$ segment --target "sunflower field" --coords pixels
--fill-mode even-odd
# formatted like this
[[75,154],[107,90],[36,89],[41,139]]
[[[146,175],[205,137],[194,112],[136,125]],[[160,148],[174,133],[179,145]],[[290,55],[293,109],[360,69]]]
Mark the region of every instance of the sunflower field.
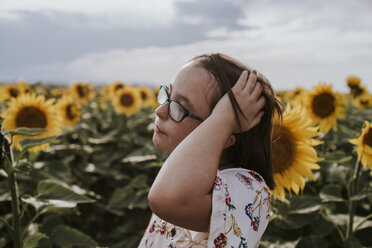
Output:
[[[157,106],[156,97],[157,89],[144,86],[134,86],[118,81],[100,87],[84,82],[76,82],[67,87],[38,83],[31,83],[21,80],[15,83],[0,83],[0,247],[114,247],[137,247],[151,217],[147,196],[150,187],[167,156],[152,145],[154,111]],[[372,247],[372,95],[358,77],[350,76],[345,80],[350,92],[342,93],[334,91],[331,84],[322,83],[311,89],[297,88],[290,91],[275,92],[285,109],[282,120],[273,120],[274,127],[272,140],[274,177],[277,186],[272,193],[271,219],[259,247]]]

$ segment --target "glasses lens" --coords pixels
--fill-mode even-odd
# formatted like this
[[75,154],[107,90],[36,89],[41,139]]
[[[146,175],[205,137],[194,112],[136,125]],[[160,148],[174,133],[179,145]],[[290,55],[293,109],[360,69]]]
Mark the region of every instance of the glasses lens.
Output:
[[171,101],[169,107],[169,114],[171,118],[177,122],[181,121],[184,115],[184,110],[177,102]]
[[161,86],[158,93],[157,100],[159,104],[163,104],[166,103],[166,102],[168,98],[167,92],[165,87],[163,86]]

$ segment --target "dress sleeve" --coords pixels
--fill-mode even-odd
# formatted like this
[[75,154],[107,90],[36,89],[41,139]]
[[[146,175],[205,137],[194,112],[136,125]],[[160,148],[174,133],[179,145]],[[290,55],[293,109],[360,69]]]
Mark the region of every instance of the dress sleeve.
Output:
[[268,224],[270,211],[270,201],[271,197],[267,186],[265,182],[259,174],[253,171],[244,169],[226,169],[228,170],[218,171],[215,182],[212,195],[212,211],[210,225],[210,233],[208,239],[208,247],[222,248],[239,247],[247,248],[258,247],[261,238]]

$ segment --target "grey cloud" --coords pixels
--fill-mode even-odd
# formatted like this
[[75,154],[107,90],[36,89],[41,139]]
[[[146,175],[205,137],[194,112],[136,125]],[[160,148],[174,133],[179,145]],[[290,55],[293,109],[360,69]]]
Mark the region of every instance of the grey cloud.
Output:
[[238,3],[232,1],[228,1],[202,0],[204,1],[188,2],[176,2],[175,5],[177,13],[181,16],[185,16],[199,18],[204,22],[200,24],[203,26],[207,26],[210,28],[222,27],[226,27],[234,29],[238,29],[247,28],[238,24],[237,22],[240,18],[244,17],[244,13],[241,7]]
[[[15,13],[21,17],[21,21],[15,22],[0,20],[0,66],[0,80],[13,80],[22,74],[22,68],[37,64],[46,64],[56,62],[65,62],[89,53],[121,48],[127,49],[140,48],[151,46],[170,46],[187,44],[204,39],[206,32],[219,27],[226,27],[230,29],[238,29],[243,28],[236,23],[238,19],[242,17],[243,13],[237,5],[223,1],[206,0],[187,3],[183,2],[175,2],[177,19],[168,27],[156,27],[138,28],[122,27],[114,27],[107,25],[108,21],[103,18],[92,18],[78,13],[56,12],[58,11],[41,12],[19,11]],[[202,18],[202,22],[197,25],[185,22],[182,17],[192,17],[197,16]]]

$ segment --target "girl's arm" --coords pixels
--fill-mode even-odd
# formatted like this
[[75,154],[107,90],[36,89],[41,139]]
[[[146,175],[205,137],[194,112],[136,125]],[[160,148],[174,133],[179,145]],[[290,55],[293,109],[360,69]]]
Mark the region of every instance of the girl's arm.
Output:
[[172,152],[160,170],[151,188],[148,196],[150,207],[156,215],[165,220],[176,225],[189,229],[202,232],[208,232],[212,206],[212,198],[211,194],[219,164],[220,156],[225,146],[232,134],[237,132],[246,131],[258,124],[262,116],[263,112],[258,113],[265,104],[264,98],[260,96],[262,92],[262,87],[260,83],[256,84],[257,76],[255,72],[250,74],[248,81],[248,72],[244,71],[241,75],[236,84],[232,89],[236,99],[247,119],[241,116],[240,119],[243,129],[239,129],[230,100],[226,93],[213,110],[211,115],[188,135]]

